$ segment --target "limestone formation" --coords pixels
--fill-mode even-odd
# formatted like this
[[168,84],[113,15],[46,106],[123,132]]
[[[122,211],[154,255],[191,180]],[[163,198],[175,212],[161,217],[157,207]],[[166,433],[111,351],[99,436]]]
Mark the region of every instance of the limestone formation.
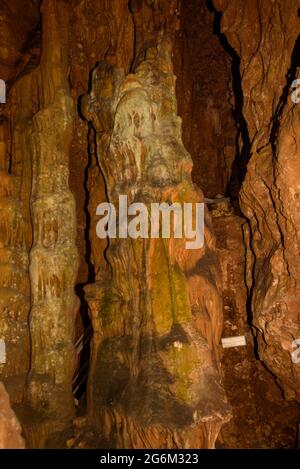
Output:
[[[196,250],[185,250],[184,239],[110,239],[106,255],[110,266],[110,273],[101,282],[86,287],[92,318],[94,333],[88,395],[89,416],[102,430],[106,439],[114,441],[117,447],[180,447],[213,447],[220,428],[230,415],[218,370],[219,345],[222,322],[222,302],[219,292],[218,267],[214,251],[214,239],[210,229],[210,221],[207,213],[204,248]],[[108,200],[117,206],[119,194],[127,194],[129,203],[203,201],[203,194],[193,186],[190,175],[192,162],[181,141],[180,120],[177,115],[174,87],[175,83],[170,56],[170,41],[163,35],[156,47],[151,48],[135,73],[125,77],[122,70],[101,61],[93,74],[91,94],[83,100],[83,113],[95,128],[100,163],[107,185]]]
[[[28,269],[29,262],[28,253],[30,242],[30,223],[28,217],[28,195],[24,189],[31,179],[24,180],[30,175],[30,161],[28,157],[28,150],[21,153],[22,140],[25,136],[24,133],[23,116],[21,112],[18,118],[13,121],[10,130],[7,116],[3,114],[0,124],[0,181],[1,186],[0,199],[0,295],[0,336],[5,354],[0,363],[0,378],[5,383],[13,402],[21,402],[24,397],[24,389],[26,377],[29,370],[29,342],[28,317],[30,306],[30,287]],[[13,156],[9,153],[8,144],[9,130],[13,133],[14,141]]]
[[43,1],[43,16],[44,46],[40,64],[41,96],[41,108],[34,116],[32,136],[33,156],[31,207],[33,230],[33,243],[30,253],[30,274],[32,297],[30,316],[31,352],[31,366],[27,394],[28,404],[46,420],[46,425],[53,425],[56,432],[69,419],[73,416],[74,408],[72,385],[76,357],[74,345],[75,336],[74,323],[79,301],[74,292],[78,263],[77,249],[75,244],[76,228],[75,201],[68,184],[70,148],[73,128],[74,109],[68,81],[68,26],[65,22],[64,12],[69,11],[63,1]]
[[232,419],[221,428],[216,447],[245,448],[293,448],[297,435],[297,423],[299,419],[299,408],[296,402],[288,402],[282,398],[282,392],[274,377],[257,358],[255,344],[248,317],[249,309],[247,302],[247,289],[245,280],[246,266],[246,248],[249,242],[249,226],[244,218],[233,215],[228,208],[221,215],[219,210],[210,210],[213,217],[213,225],[217,241],[216,246],[222,274],[224,319],[222,337],[245,336],[245,346],[224,349],[221,363],[224,374],[224,386],[230,403],[232,407]]
[[[299,105],[293,99],[293,80],[299,77],[299,0],[0,0],[0,79],[5,81],[7,103],[0,103],[0,376],[18,418],[28,448],[62,447],[75,448],[214,448],[290,448],[296,445],[299,414],[300,364],[291,358],[300,337],[299,316],[300,299],[299,280]],[[151,238],[98,238],[98,205],[106,201],[119,208],[119,195],[127,195],[127,204],[143,202],[149,210],[151,203],[205,203],[205,243],[198,249],[186,249],[186,238]],[[17,433],[14,441],[2,425],[0,408],[0,445],[25,446],[5,394],[3,403]],[[221,351],[221,336],[246,336],[246,346]]]
[[249,256],[253,258],[248,275],[252,277],[250,288],[252,319],[257,335],[260,357],[277,378],[284,391],[287,398],[299,399],[300,366],[292,362],[293,341],[300,337],[299,310],[300,312],[299,294],[300,282],[297,259],[299,255],[299,210],[297,202],[299,195],[298,181],[299,167],[299,126],[300,108],[291,100],[292,82],[296,76],[299,57],[299,18],[297,14],[300,2],[292,0],[288,9],[285,1],[272,2],[271,0],[258,2],[236,0],[230,3],[220,0],[215,0],[216,7],[223,12],[222,30],[240,57],[240,62],[244,100],[243,111],[251,144],[247,171],[240,196],[242,210],[249,221],[251,229],[251,241],[249,247]]

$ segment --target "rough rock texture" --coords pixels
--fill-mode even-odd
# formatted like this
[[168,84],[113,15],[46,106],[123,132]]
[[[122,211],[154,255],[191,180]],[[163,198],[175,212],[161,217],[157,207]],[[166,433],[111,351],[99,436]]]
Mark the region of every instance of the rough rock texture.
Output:
[[10,406],[9,397],[2,383],[0,383],[0,449],[22,449],[25,447],[23,439],[21,435],[21,427],[15,415]]
[[[31,168],[30,137],[30,118],[36,105],[29,97],[34,96],[31,84],[31,80],[25,77],[20,79],[11,90],[7,105],[1,105],[0,114],[0,179],[1,183],[0,200],[1,227],[0,233],[0,339],[5,340],[6,350],[6,364],[0,364],[0,378],[5,384],[12,402],[21,402],[24,397],[24,387],[26,378],[30,365],[30,346],[29,341],[28,318],[30,307],[30,285],[28,268],[29,264],[28,255],[32,240],[30,214]],[[1,66],[1,74],[5,72]]]
[[[74,329],[77,304],[73,290],[76,281],[81,302],[81,316],[87,315],[82,285],[95,281],[94,290],[100,297],[107,286],[114,257],[110,253],[110,266],[103,255],[107,242],[96,237],[95,207],[106,198],[106,185],[99,165],[102,155],[97,146],[100,135],[95,139],[95,129],[82,120],[78,104],[80,95],[88,89],[90,72],[99,60],[123,69],[126,75],[138,67],[156,44],[161,30],[173,34],[180,26],[180,1],[113,2],[85,0],[28,2],[26,16],[17,37],[11,33],[21,10],[21,2],[3,3],[5,29],[3,33],[9,53],[9,60],[0,64],[1,77],[9,80],[8,105],[1,107],[1,167],[3,171],[4,203],[3,256],[9,248],[12,263],[3,257],[3,313],[1,317],[7,352],[7,363],[0,368],[14,403],[26,402],[26,406],[17,407],[30,446],[43,447],[50,433],[62,430],[73,415],[72,380],[75,363],[74,342]],[[213,255],[213,237],[209,230],[206,234],[210,247],[201,267],[202,275],[186,274],[187,266],[174,267],[174,253],[166,256],[164,267],[174,269],[174,278],[167,286],[166,307],[169,312],[166,318],[160,313],[159,278],[150,279],[156,284],[153,301],[160,336],[166,331],[181,335],[171,326],[178,321],[171,319],[173,288],[188,309],[187,291],[193,296],[193,284],[211,289],[212,301],[205,312],[205,298],[201,299],[195,321],[204,338],[194,340],[184,353],[190,355],[193,347],[206,349],[206,366],[211,366],[213,381],[219,382],[217,367],[219,361],[218,346],[222,320],[216,261]],[[201,446],[213,446],[221,424],[228,416],[228,411],[222,403],[225,399],[220,386],[220,403],[205,408],[204,415],[190,414],[194,404],[187,406],[187,423],[191,418],[198,429],[193,435],[192,426],[187,425],[175,442],[167,444],[182,446],[198,441]],[[171,72],[169,57],[163,66],[167,67],[166,84],[153,85],[152,107],[156,98],[160,99],[165,85],[171,110],[167,117],[174,121],[173,138],[180,151],[187,166],[183,172],[189,180],[187,188],[197,200],[202,200],[202,194],[194,190],[188,175],[192,165],[181,143],[174,99],[174,78]],[[91,367],[89,409],[97,408],[97,415],[102,412],[94,398],[99,375],[94,379],[95,366],[100,362],[94,353]],[[192,369],[179,371],[175,401],[182,398]],[[155,242],[155,256],[147,255],[155,265],[149,271],[161,272],[155,267],[164,244]],[[17,222],[9,218],[9,213],[13,213],[22,229],[8,239],[9,227]],[[173,362],[182,358],[169,358],[173,353],[171,345],[163,357],[176,375]],[[8,281],[6,269],[12,265],[19,276]],[[166,440],[174,436],[173,428],[164,428]],[[159,184],[159,164],[153,174],[154,184]],[[79,269],[77,275],[77,255],[75,244],[75,229],[77,229],[76,245],[79,251]],[[191,382],[203,385],[207,393],[208,387],[192,375]],[[18,313],[18,320],[12,320],[12,303]],[[132,334],[131,314],[128,314],[127,329]],[[155,404],[145,404],[144,418]],[[68,186],[74,191],[77,208],[76,220],[74,201]],[[94,351],[98,351],[97,332],[93,342]],[[148,329],[143,347],[150,346]],[[198,259],[187,259],[182,261],[195,265]],[[40,26],[42,33],[42,52],[40,60]],[[127,443],[132,446],[145,445],[140,441]],[[139,279],[142,289],[147,291],[144,279]],[[201,373],[204,380],[209,378],[203,367]],[[183,436],[185,429],[190,435],[185,443]],[[153,446],[158,438],[150,432]],[[125,444],[120,433],[117,445]],[[76,326],[81,333],[85,325],[81,323]],[[184,196],[177,193],[177,181],[174,198]],[[24,383],[29,370],[28,387]],[[139,255],[141,247],[138,241],[136,248]],[[198,298],[191,298],[191,304],[197,303]],[[139,339],[133,336],[134,348]],[[170,409],[170,420],[176,416]],[[107,424],[106,437],[111,437]],[[212,418],[213,424],[204,421]],[[104,278],[104,285],[97,289]],[[161,275],[167,278],[165,269]],[[31,291],[31,312],[29,301]],[[69,164],[70,152],[73,157]]]
[[6,124],[4,121],[0,127],[0,165],[1,169],[0,176],[1,191],[0,202],[0,213],[1,219],[0,230],[0,338],[4,342],[6,361],[0,364],[0,376],[10,391],[13,401],[21,401],[23,397],[25,380],[29,367],[29,336],[28,331],[29,295],[28,258],[25,242],[26,228],[22,211],[22,203],[20,195],[20,174],[8,173],[8,168],[5,160],[6,156]]
[[[220,333],[222,326],[222,303],[218,288],[218,273],[214,249],[214,241],[207,216],[204,248],[187,251],[184,246],[185,239],[111,239],[106,255],[111,269],[109,277],[86,287],[94,331],[88,395],[88,416],[101,428],[106,439],[113,442],[116,447],[213,447],[221,426],[230,416],[218,371]],[[149,49],[144,62],[130,75],[125,78],[122,70],[101,61],[93,74],[91,94],[83,100],[83,114],[94,125],[100,164],[106,181],[108,200],[118,206],[118,196],[126,193],[129,202],[164,202],[203,201],[203,194],[193,186],[190,177],[192,162],[181,141],[180,121],[177,115],[173,75],[170,57],[171,43],[164,35],[156,46]]]
[[251,229],[251,253],[253,257],[248,273],[248,281],[252,302],[253,324],[257,332],[258,350],[259,355],[266,365],[276,376],[287,398],[299,400],[300,365],[292,363],[291,356],[293,339],[300,338],[299,313],[300,309],[299,246],[299,184],[298,179],[299,169],[299,124],[300,108],[291,101],[291,84],[296,75],[296,66],[299,59],[299,40],[296,48],[296,41],[299,34],[299,0],[290,0],[288,7],[285,1],[268,1],[236,0],[230,2],[222,0],[214,0],[216,8],[223,12],[222,30],[240,57],[240,69],[244,99],[243,112],[251,145],[251,153],[240,197],[242,209],[249,221]]
[[[70,18],[70,34],[72,38],[70,44],[72,59],[70,66],[70,81],[72,85],[71,93],[74,100],[74,107],[78,106],[78,99],[88,90],[90,73],[95,68],[97,61],[104,59],[123,68],[128,74],[134,55],[134,28],[133,19],[128,7],[128,0],[101,1],[85,0],[75,1],[69,12]],[[74,193],[76,201],[77,219],[77,238],[76,242],[79,252],[79,268],[76,284],[82,285],[93,280],[100,270],[104,268],[105,262],[103,253],[107,243],[96,236],[95,224],[96,226],[95,212],[96,206],[101,202],[106,200],[105,189],[105,184],[94,149],[94,135],[80,113],[75,113],[74,132],[71,149],[72,161],[70,168],[70,188]],[[83,291],[80,286],[79,295],[83,297]]]
[[[3,218],[1,263],[6,276],[3,282],[2,307],[1,320],[3,324],[1,335],[6,341],[7,363],[1,366],[2,377],[14,403],[27,402],[19,412],[25,420],[24,430],[31,446],[43,446],[48,434],[61,428],[73,417],[74,409],[72,382],[75,364],[74,333],[75,315],[79,301],[74,292],[74,287],[77,274],[76,223],[74,198],[69,189],[69,156],[72,137],[75,106],[70,94],[69,71],[69,30],[66,18],[70,17],[68,4],[59,1],[55,2],[44,1],[42,6],[43,26],[43,52],[40,66],[34,68],[34,63],[25,68],[11,88],[7,105],[3,107],[2,134],[6,136],[6,143],[1,146],[1,165],[6,182],[3,186],[3,209],[8,213]],[[23,386],[27,377],[27,387]],[[31,311],[29,298],[31,292]],[[30,266],[28,256],[30,250]]]
[[28,2],[23,22],[16,27],[24,7],[24,2],[10,2],[2,1],[1,6],[1,48],[0,75],[7,80],[8,102],[0,108],[1,214],[1,239],[0,246],[1,256],[0,339],[5,340],[6,356],[6,363],[0,365],[0,376],[8,391],[12,403],[19,403],[24,400],[26,379],[30,366],[30,342],[28,324],[30,305],[29,252],[32,241],[32,230],[30,216],[31,169],[31,117],[37,109],[36,92],[32,85],[31,77],[25,74],[37,65],[37,59],[39,48],[39,17],[38,6],[32,2]]
[[274,377],[262,364],[255,355],[255,346],[247,314],[247,289],[245,279],[246,263],[245,253],[249,238],[249,229],[246,219],[232,215],[227,207],[220,212],[212,211],[214,228],[217,240],[216,244],[217,252],[221,267],[223,286],[224,322],[222,337],[245,336],[247,346],[224,349],[222,360],[222,368],[224,372],[224,385],[228,399],[232,407],[233,418],[223,426],[218,438],[217,447],[230,448],[294,448],[296,444],[297,428],[300,415],[298,403],[285,401],[279,386],[276,383]]
[[[33,119],[32,141],[33,145],[33,175],[31,201],[31,208],[33,228],[33,243],[30,254],[30,273],[32,297],[32,305],[30,315],[31,353],[31,366],[27,394],[29,405],[38,412],[46,415],[49,420],[46,425],[51,425],[51,417],[56,431],[73,416],[74,406],[72,391],[72,380],[75,365],[74,332],[75,316],[79,303],[74,291],[78,265],[77,249],[75,245],[76,229],[75,202],[68,185],[70,147],[72,138],[74,109],[68,81],[68,23],[66,19],[69,9],[63,2],[45,0],[42,7],[44,45],[39,73],[41,82],[39,90],[41,94],[40,109]],[[46,318],[41,322],[41,316]]]

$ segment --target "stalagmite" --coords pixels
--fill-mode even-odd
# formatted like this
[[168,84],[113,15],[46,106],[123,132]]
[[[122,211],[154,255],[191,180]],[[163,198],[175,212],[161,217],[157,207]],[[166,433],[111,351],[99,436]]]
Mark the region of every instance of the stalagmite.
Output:
[[[231,417],[218,371],[219,345],[222,322],[222,303],[219,292],[218,268],[214,252],[214,239],[209,227],[210,221],[207,213],[204,248],[197,250],[185,250],[184,239],[110,239],[107,257],[111,271],[101,282],[86,287],[94,331],[88,394],[89,417],[103,432],[108,441],[114,441],[116,447],[183,447],[213,447],[221,425]],[[123,71],[101,61],[93,74],[91,94],[83,100],[83,114],[95,127],[99,160],[106,181],[108,200],[117,206],[120,193],[128,195],[128,203],[165,201],[178,202],[203,200],[202,192],[193,186],[190,176],[192,162],[181,141],[180,120],[177,116],[174,88],[175,83],[170,56],[171,42],[163,35],[157,46],[148,50],[146,60],[140,64],[135,73],[125,77]]]

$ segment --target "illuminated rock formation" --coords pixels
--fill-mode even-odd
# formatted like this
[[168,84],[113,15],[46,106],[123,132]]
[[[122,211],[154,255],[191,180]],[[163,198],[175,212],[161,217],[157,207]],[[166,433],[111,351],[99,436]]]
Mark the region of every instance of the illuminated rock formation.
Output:
[[78,265],[78,256],[75,244],[76,230],[75,202],[68,185],[70,148],[72,136],[74,109],[68,81],[68,27],[65,21],[68,9],[63,1],[43,1],[43,51],[39,73],[40,110],[34,115],[32,136],[33,158],[31,207],[33,230],[33,243],[30,253],[30,271],[32,302],[30,315],[31,355],[31,367],[28,379],[27,399],[31,407],[37,412],[47,429],[43,432],[58,431],[73,416],[74,406],[72,391],[72,381],[76,358],[74,346],[75,333],[74,329],[75,319],[79,301],[74,292],[74,288]]
[[299,407],[296,402],[290,402],[283,399],[281,390],[274,377],[257,358],[255,343],[248,318],[247,289],[245,280],[246,266],[246,248],[249,242],[249,227],[246,220],[230,213],[229,207],[219,203],[218,213],[212,209],[213,225],[216,237],[217,255],[220,263],[223,283],[223,303],[224,307],[223,322],[223,337],[245,336],[246,346],[228,348],[224,349],[221,361],[224,378],[224,386],[230,404],[232,408],[232,419],[222,427],[217,443],[228,448],[293,448],[297,435],[297,427],[299,419]]
[[[300,278],[298,258],[299,254],[299,188],[298,177],[300,169],[299,163],[300,107],[294,104],[291,98],[291,86],[299,64],[299,29],[298,0],[291,0],[288,7],[285,1],[274,2],[270,0],[256,3],[251,1],[235,0],[229,3],[222,0],[214,0],[215,7],[223,13],[222,30],[240,57],[241,82],[244,98],[243,113],[247,126],[248,137],[251,144],[247,171],[240,195],[241,207],[249,221],[251,229],[251,238],[248,255],[251,260],[247,278],[251,279],[249,287],[252,300],[252,321],[257,334],[259,356],[275,375],[283,389],[287,398],[299,399],[300,381],[300,366],[292,362],[293,340],[300,337],[299,315],[300,307]],[[245,143],[241,134],[240,147]]]
[[[8,121],[4,115],[0,126],[0,235],[0,338],[3,345],[3,355],[0,365],[0,378],[5,383],[13,402],[22,402],[24,395],[24,389],[26,377],[30,366],[29,355],[29,342],[28,317],[30,306],[30,288],[28,270],[28,251],[30,240],[30,224],[28,227],[28,206],[24,192],[25,178],[28,174],[26,166],[26,158],[21,160],[17,142],[14,149],[14,156],[10,155],[7,147],[8,135]],[[16,124],[12,127],[16,135],[19,131]]]
[[[86,287],[94,332],[88,394],[89,416],[102,430],[107,441],[114,441],[117,447],[212,447],[222,425],[230,416],[218,369],[220,336],[222,327],[222,302],[219,291],[218,268],[214,251],[214,239],[210,229],[210,221],[207,213],[204,245],[202,249],[190,250],[185,249],[185,239],[110,239],[106,255],[111,271],[97,283]],[[135,73],[125,77],[122,70],[101,61],[93,74],[91,94],[83,100],[83,113],[96,130],[98,156],[107,186],[108,200],[117,206],[120,193],[128,195],[128,204],[135,202],[202,202],[202,192],[193,186],[190,176],[192,162],[181,141],[180,120],[177,115],[174,87],[175,83],[170,57],[171,43],[163,36],[157,46],[148,50],[145,61],[140,64]]]
[[[8,101],[0,106],[0,375],[23,429],[27,447],[99,447],[162,448],[215,447],[292,447],[295,441],[299,394],[299,364],[292,361],[293,339],[300,338],[299,319],[298,237],[299,106],[292,102],[292,82],[299,72],[299,6],[297,0],[129,0],[0,0],[0,80],[5,80]],[[127,195],[128,203],[143,202],[149,209],[152,202],[205,202],[205,244],[200,249],[186,249],[186,238],[99,239],[97,205],[106,201],[119,205],[119,195]],[[246,335],[247,346],[220,351],[221,332],[226,335]],[[280,389],[259,359],[274,373],[290,402],[284,401]],[[76,406],[86,415],[74,420]]]

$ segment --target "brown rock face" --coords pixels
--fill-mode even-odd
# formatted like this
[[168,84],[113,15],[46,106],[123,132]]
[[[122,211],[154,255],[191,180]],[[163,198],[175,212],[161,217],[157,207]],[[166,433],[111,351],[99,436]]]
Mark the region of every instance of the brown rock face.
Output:
[[217,241],[216,246],[221,268],[223,287],[224,320],[222,337],[245,336],[246,346],[223,349],[222,368],[224,372],[224,386],[230,403],[232,407],[232,419],[222,427],[218,440],[217,447],[234,448],[291,448],[295,446],[299,416],[299,407],[297,403],[284,400],[281,390],[275,381],[274,377],[255,356],[255,345],[249,322],[247,307],[247,291],[245,279],[246,263],[246,247],[249,242],[249,228],[246,220],[231,214],[223,208],[223,213],[212,211],[213,223]]
[[39,25],[40,27],[39,0],[16,0],[12,1],[6,0],[2,0],[0,7],[0,57],[1,63],[0,67],[1,73],[1,78],[10,84],[23,73],[25,68],[29,69],[38,58],[39,46],[40,44]]
[[[0,245],[0,338],[4,342],[5,352],[5,359],[0,364],[0,377],[9,392],[12,402],[21,402],[24,398],[24,387],[30,364],[30,340],[28,326],[28,320],[30,305],[29,252],[32,240],[30,214],[31,166],[30,119],[36,107],[33,90],[31,86],[31,80],[26,77],[18,80],[10,91],[7,105],[1,105],[0,114],[0,210],[1,216]],[[0,31],[6,38],[0,44],[9,52],[7,60],[1,60],[0,67],[1,78],[12,80],[15,75],[7,64],[17,60],[15,53],[19,58],[20,51],[14,48],[24,48],[28,51],[32,49],[30,44],[25,48],[25,38],[30,29],[29,24],[35,24],[39,17],[38,12],[30,7],[25,15],[24,22],[18,33],[14,34],[15,23],[21,12],[21,2],[1,2],[1,21],[3,21]],[[31,10],[32,19],[27,16]],[[11,83],[7,82],[8,90]],[[22,67],[19,61],[20,72]]]
[[287,398],[299,399],[300,366],[292,361],[293,341],[300,337],[299,318],[299,270],[297,261],[299,254],[298,178],[299,170],[299,124],[300,108],[293,103],[291,95],[292,80],[296,78],[297,60],[299,61],[299,19],[298,15],[299,1],[290,1],[288,9],[284,1],[275,2],[269,1],[257,2],[236,0],[231,2],[215,0],[216,9],[223,11],[222,30],[241,58],[240,67],[244,100],[243,112],[251,145],[251,154],[240,196],[242,210],[248,219],[251,227],[251,236],[250,253],[253,257],[253,266],[248,276],[252,275],[251,289],[253,324],[256,330],[260,357],[277,378],[284,391]]
[[183,141],[193,160],[193,169],[192,174],[193,180],[203,191],[207,197],[213,197],[218,194],[225,194],[231,174],[231,167],[236,153],[235,144],[236,131],[232,113],[233,95],[231,88],[231,58],[221,45],[217,36],[213,35],[214,25],[214,14],[209,11],[206,0],[190,0],[181,2],[181,26],[178,34],[174,51],[174,71],[177,78],[176,91],[178,102],[178,112],[182,119],[182,127]]
[[22,449],[25,447],[23,438],[21,436],[21,428],[19,423],[15,415],[10,406],[9,397],[2,383],[0,383],[0,449]]

